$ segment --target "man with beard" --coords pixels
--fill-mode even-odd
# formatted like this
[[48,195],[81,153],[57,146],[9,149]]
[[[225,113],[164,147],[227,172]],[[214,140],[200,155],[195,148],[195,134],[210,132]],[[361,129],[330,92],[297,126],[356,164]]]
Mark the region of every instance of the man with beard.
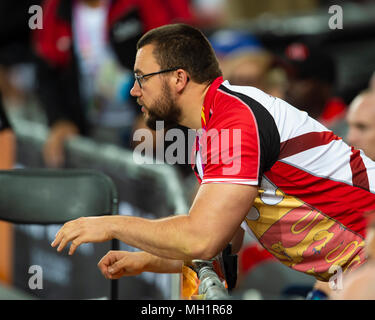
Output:
[[271,96],[253,87],[233,86],[224,81],[213,50],[205,36],[197,29],[182,23],[153,29],[144,35],[138,42],[134,68],[135,80],[131,93],[142,107],[146,123],[153,128],[156,121],[162,119],[168,124],[175,122],[198,131],[196,147],[193,151],[195,159],[193,169],[200,183],[200,187],[188,214],[153,220],[131,216],[84,217],[67,223],[60,229],[51,245],[60,251],[71,242],[69,254],[73,254],[79,245],[86,242],[103,242],[114,238],[144,251],[139,252],[111,251],[101,259],[98,266],[105,277],[115,279],[125,275],[134,275],[145,271],[160,272],[181,272],[184,261],[214,258],[232,240],[234,251],[240,247],[244,229],[257,238],[262,245],[282,263],[295,270],[314,276],[317,280],[328,281],[333,274],[332,270],[339,265],[346,273],[365,262],[364,244],[366,225],[364,213],[375,208],[375,164],[361,152],[350,147],[321,124],[282,100]]
[[[171,96],[171,91],[167,84],[163,81],[161,90],[162,94],[156,101],[152,103],[149,108],[143,106],[143,101],[137,98],[137,102],[142,108],[142,112],[144,112],[146,125],[151,129],[156,130],[156,121],[163,121],[167,127],[177,125],[179,117],[181,116],[181,110],[174,104],[174,100]],[[147,74],[142,76],[136,75],[136,78],[139,82],[141,87],[142,80],[153,75],[163,73],[165,72],[156,72],[158,73]],[[168,69],[162,71],[169,72],[174,71],[177,69]]]

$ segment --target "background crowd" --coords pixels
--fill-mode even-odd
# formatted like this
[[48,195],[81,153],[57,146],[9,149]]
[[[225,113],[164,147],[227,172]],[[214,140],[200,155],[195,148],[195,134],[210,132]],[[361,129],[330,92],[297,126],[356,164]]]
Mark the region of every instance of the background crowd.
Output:
[[[10,128],[20,118],[46,125],[48,129],[48,137],[43,148],[43,166],[50,168],[66,168],[65,143],[81,135],[98,142],[112,144],[131,151],[136,145],[132,138],[135,130],[145,128],[139,107],[129,93],[134,81],[132,70],[136,51],[135,43],[143,33],[155,27],[176,22],[184,22],[201,28],[209,39],[218,57],[224,76],[232,85],[248,85],[256,87],[305,111],[355,148],[362,149],[365,154],[375,161],[375,44],[373,34],[375,8],[371,1],[342,1],[343,15],[343,29],[331,30],[328,21],[332,16],[327,10],[335,2],[319,0],[292,1],[198,0],[19,0],[0,2],[0,111],[9,124],[0,127],[0,166],[7,169],[15,162],[17,142]],[[239,297],[256,299],[286,296],[303,297],[311,288],[313,282],[280,265],[261,247],[249,237],[239,255],[239,289],[233,293]],[[366,289],[374,277],[372,262],[352,276],[361,280],[348,279],[348,287],[359,286],[354,290],[344,290],[334,298],[375,298],[374,292]],[[29,23],[33,14],[28,11],[32,5],[40,5],[43,10],[43,29],[31,29]],[[186,181],[194,179],[189,165],[179,164],[178,170]],[[371,258],[374,246],[372,237],[367,245]],[[263,283],[264,276],[272,280],[268,287]],[[151,131],[156,140],[156,132]]]

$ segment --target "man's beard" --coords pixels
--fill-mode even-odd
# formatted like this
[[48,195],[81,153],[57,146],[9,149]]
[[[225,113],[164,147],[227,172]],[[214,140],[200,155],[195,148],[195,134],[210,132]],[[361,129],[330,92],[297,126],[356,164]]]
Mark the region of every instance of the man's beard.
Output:
[[149,107],[151,108],[146,108],[148,114],[145,119],[145,122],[148,127],[153,130],[156,130],[156,121],[164,121],[164,128],[166,129],[177,126],[181,116],[181,110],[176,104],[171,94],[171,92],[166,82],[163,82],[162,91],[161,96]]

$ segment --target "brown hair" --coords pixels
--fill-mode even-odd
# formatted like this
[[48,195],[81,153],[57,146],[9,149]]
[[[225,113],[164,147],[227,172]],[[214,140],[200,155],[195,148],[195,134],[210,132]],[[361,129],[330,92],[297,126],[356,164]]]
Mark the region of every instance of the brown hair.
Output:
[[200,83],[213,82],[217,77],[222,76],[222,72],[219,67],[219,64],[212,47],[207,39],[200,30],[185,24],[170,24],[150,30],[140,38],[137,44],[137,50],[146,45],[151,44],[155,46],[153,53],[161,69],[178,68],[184,69],[189,75],[194,82]]

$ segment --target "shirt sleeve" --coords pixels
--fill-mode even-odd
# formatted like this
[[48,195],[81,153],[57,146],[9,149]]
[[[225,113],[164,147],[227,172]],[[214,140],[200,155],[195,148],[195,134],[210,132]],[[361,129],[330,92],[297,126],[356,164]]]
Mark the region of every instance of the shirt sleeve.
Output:
[[210,119],[208,128],[202,134],[200,138],[200,144],[203,172],[202,184],[209,183],[229,183],[251,185],[259,185],[259,179],[262,174],[261,167],[260,141],[257,121],[251,109],[244,105],[240,104],[235,106],[217,108]]

